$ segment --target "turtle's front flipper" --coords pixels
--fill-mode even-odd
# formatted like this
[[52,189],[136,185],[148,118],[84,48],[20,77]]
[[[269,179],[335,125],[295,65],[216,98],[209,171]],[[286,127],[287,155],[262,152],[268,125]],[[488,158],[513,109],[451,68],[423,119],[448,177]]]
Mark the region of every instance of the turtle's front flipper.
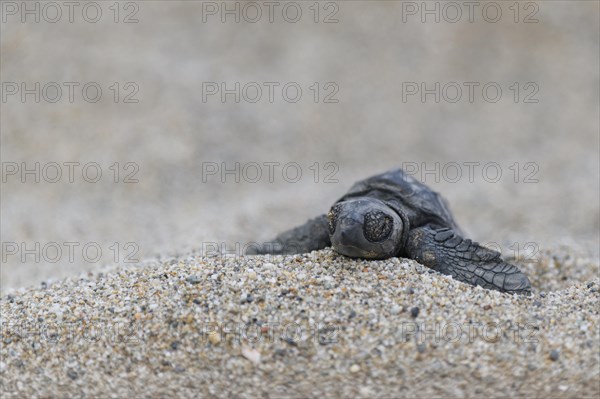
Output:
[[321,215],[316,218],[310,220],[304,224],[279,234],[274,240],[254,246],[250,246],[246,252],[247,255],[266,254],[291,254],[306,253],[324,248],[331,245],[328,227],[327,215]]
[[407,255],[422,264],[444,274],[451,275],[454,279],[471,284],[510,293],[527,294],[531,293],[531,286],[527,277],[515,266],[504,262],[497,251],[490,250],[468,239],[464,239],[450,228],[434,228],[430,226],[423,226],[410,231],[406,249]]

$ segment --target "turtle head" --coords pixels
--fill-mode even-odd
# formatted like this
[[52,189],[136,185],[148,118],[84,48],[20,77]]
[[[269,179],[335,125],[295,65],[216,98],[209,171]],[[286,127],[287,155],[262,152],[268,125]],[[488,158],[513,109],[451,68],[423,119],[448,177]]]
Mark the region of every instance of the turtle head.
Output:
[[328,214],[329,232],[333,248],[337,252],[346,256],[373,259],[382,259],[395,256],[402,239],[404,224],[401,217],[391,208],[381,201],[373,198],[362,198],[358,199],[352,199],[336,203],[331,209]]

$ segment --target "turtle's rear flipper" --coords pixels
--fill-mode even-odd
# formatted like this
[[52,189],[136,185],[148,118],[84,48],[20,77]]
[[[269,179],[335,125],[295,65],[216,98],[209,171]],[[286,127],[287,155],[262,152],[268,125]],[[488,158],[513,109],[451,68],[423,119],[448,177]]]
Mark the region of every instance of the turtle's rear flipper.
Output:
[[449,275],[462,282],[510,293],[527,294],[531,293],[531,286],[527,277],[515,266],[504,262],[497,251],[490,250],[468,239],[464,239],[454,231],[448,228],[436,229],[429,226],[424,226],[410,231],[406,250],[408,256],[422,264],[444,274]]
[[308,221],[304,224],[279,234],[274,240],[267,242],[249,246],[246,255],[269,254],[290,254],[307,253],[316,250],[322,249],[331,245],[328,229],[327,215],[322,215]]

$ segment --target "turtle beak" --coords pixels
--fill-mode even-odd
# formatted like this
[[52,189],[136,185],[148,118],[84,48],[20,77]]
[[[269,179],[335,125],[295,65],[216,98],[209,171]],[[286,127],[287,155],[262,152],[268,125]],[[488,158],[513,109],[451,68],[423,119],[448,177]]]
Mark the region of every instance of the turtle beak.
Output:
[[363,218],[355,215],[346,215],[343,217],[339,218],[335,233],[331,238],[332,246],[335,251],[343,255],[354,258],[377,258],[377,253],[360,248],[359,243],[364,242],[363,231]]
[[335,231],[331,238],[332,246],[335,251],[348,256],[355,257],[360,256],[360,249],[355,246],[359,243],[362,236],[362,221],[357,220],[357,218],[351,215],[345,215],[338,218]]
[[345,245],[357,242],[360,238],[362,234],[362,220],[358,221],[356,217],[345,215],[338,219],[336,229],[333,235],[332,240],[340,243]]

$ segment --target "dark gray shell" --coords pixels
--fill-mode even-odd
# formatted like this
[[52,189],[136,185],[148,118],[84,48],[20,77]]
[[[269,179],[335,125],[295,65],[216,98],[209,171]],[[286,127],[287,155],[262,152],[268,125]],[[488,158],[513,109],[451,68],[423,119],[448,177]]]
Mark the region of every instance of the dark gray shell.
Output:
[[460,233],[461,231],[454,220],[445,199],[439,194],[406,173],[401,169],[397,169],[356,182],[345,195],[336,202],[340,202],[351,198],[364,197],[372,197],[380,200],[397,210],[401,210],[408,217],[411,229],[430,223],[438,226],[451,228]]

